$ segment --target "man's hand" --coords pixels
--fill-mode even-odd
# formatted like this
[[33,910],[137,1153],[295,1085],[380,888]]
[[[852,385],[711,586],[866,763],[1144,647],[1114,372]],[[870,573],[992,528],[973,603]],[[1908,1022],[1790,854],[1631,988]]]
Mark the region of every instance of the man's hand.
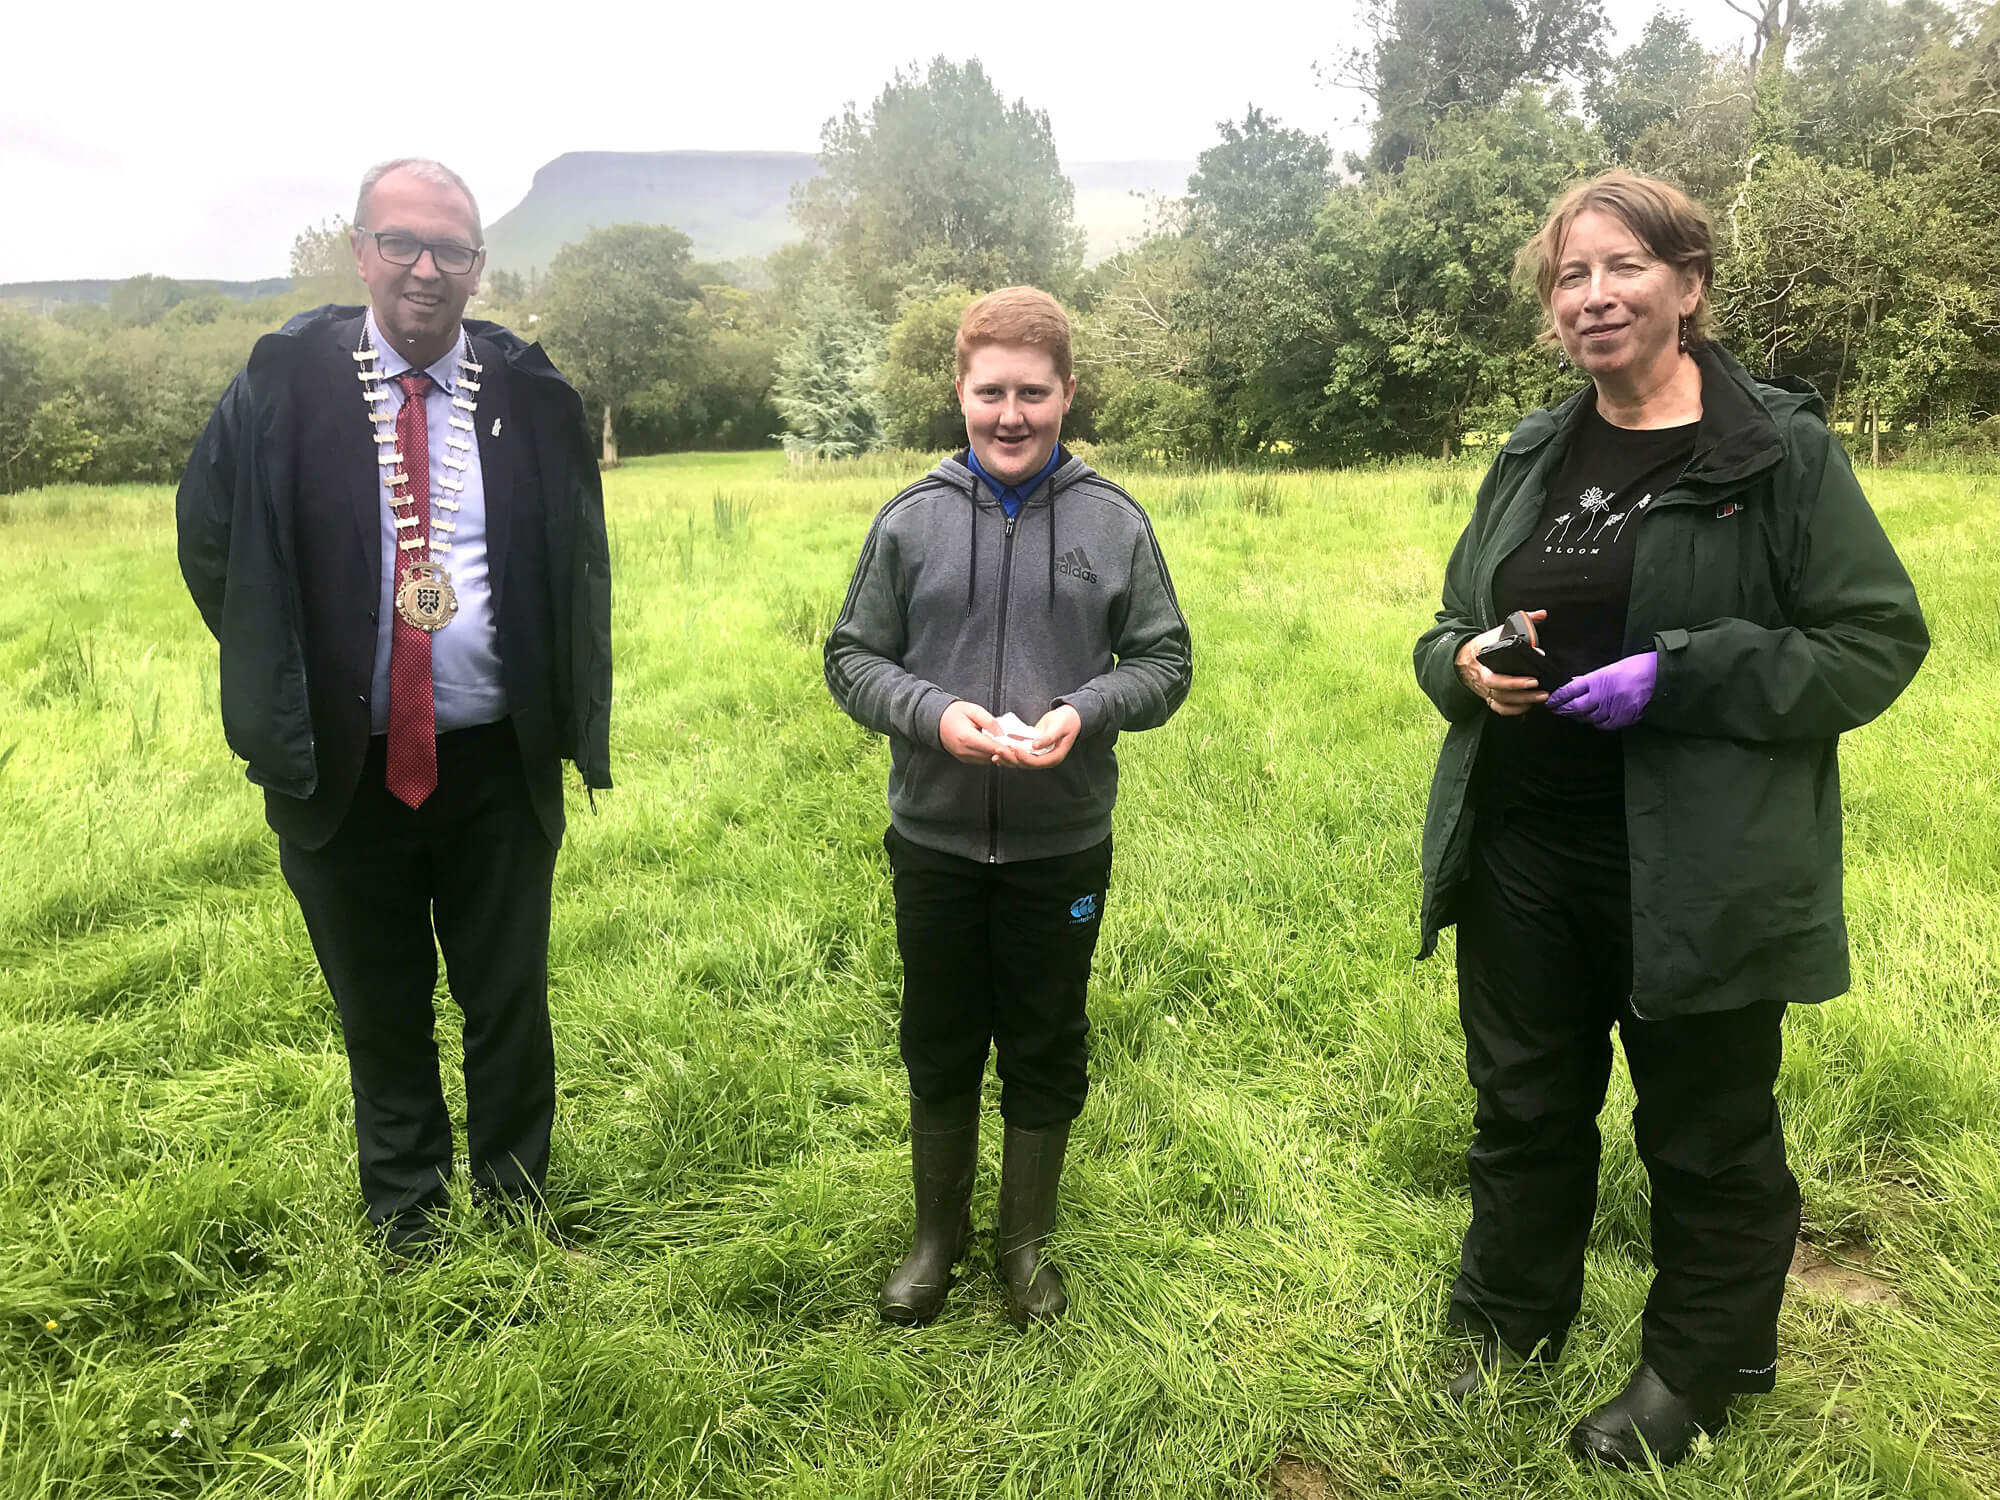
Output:
[[1080,714],[1070,705],[1059,705],[1043,716],[1034,727],[1034,738],[1031,746],[1003,745],[998,757],[1000,764],[1028,770],[1046,769],[1062,762],[1070,751],[1081,728]]
[[949,705],[941,717],[938,734],[945,751],[959,761],[969,764],[1011,764],[998,743],[996,719],[985,708],[966,700],[956,700]]
[[[1460,679],[1498,715],[1519,717],[1549,696],[1532,677],[1496,675],[1477,660],[1477,652],[1501,638],[1505,626],[1497,626],[1467,640],[1455,654],[1454,663]],[[1527,611],[1527,618],[1538,623],[1546,618],[1547,610]]]

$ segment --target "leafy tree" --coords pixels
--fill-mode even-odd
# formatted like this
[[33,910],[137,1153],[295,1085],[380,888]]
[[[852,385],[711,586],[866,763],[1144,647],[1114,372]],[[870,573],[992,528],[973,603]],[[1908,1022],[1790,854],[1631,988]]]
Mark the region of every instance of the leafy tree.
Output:
[[932,298],[907,304],[900,319],[888,331],[879,380],[887,437],[896,446],[931,451],[950,449],[963,443],[964,421],[955,393],[957,328],[974,294],[960,287]]
[[1424,153],[1406,160],[1401,171],[1344,188],[1328,201],[1318,240],[1323,283],[1341,291],[1330,307],[1327,343],[1331,358],[1314,421],[1316,445],[1338,457],[1413,450],[1448,453],[1467,426],[1500,426],[1565,387],[1547,350],[1536,346],[1540,310],[1510,274],[1516,253],[1538,227],[1552,200],[1568,184],[1602,167],[1601,144],[1585,123],[1563,108],[1564,97],[1525,87],[1493,110],[1458,114],[1441,122]]
[[520,305],[527,300],[529,289],[528,281],[519,273],[502,269],[494,269],[486,271],[482,277],[482,291],[495,301],[509,305]]
[[781,420],[771,397],[782,334],[768,296],[725,284],[704,284],[688,316],[694,339],[688,356],[671,375],[642,390],[620,412],[616,433],[622,451],[643,452],[703,448],[742,448],[768,445]]
[[1306,236],[1335,181],[1331,148],[1323,137],[1281,126],[1278,120],[1252,105],[1241,123],[1226,121],[1219,124],[1220,142],[1201,153],[1188,185],[1194,229],[1216,244],[1242,243],[1265,248]]
[[650,388],[675,379],[695,353],[697,326],[690,316],[699,290],[691,279],[691,243],[686,235],[665,226],[629,224],[597,230],[580,242],[563,247],[554,257],[541,287],[542,337],[551,355],[602,414],[603,465],[617,464],[616,413]]
[[1934,420],[1982,413],[2000,399],[2000,247],[1974,226],[1990,222],[1996,198],[1992,182],[1969,158],[1943,161],[1934,170],[1877,177],[1861,168],[1820,162],[1783,149],[1772,152],[1735,202],[1731,248],[1718,270],[1718,291],[1727,337],[1754,369],[1805,375],[1826,394],[1835,414],[1878,433],[1877,418]]
[[1216,447],[1215,428],[1194,375],[1198,335],[1191,307],[1199,288],[1193,271],[1203,249],[1183,223],[1172,225],[1094,268],[1089,277],[1089,311],[1079,320],[1076,356],[1079,404],[1089,395],[1096,435],[1104,441],[1135,446],[1174,459],[1210,456]]
[[1687,109],[1698,107],[1712,71],[1711,61],[1684,15],[1656,12],[1647,22],[1639,40],[1610,59],[1605,71],[1586,86],[1583,96],[1614,160],[1627,161],[1649,131],[1678,120]]
[[1334,71],[1336,80],[1363,91],[1376,104],[1371,165],[1393,170],[1422,148],[1438,123],[1456,112],[1492,108],[1521,84],[1551,84],[1567,78],[1588,78],[1601,66],[1606,23],[1600,0],[1371,0],[1365,13],[1373,43],[1350,51]]
[[882,445],[885,425],[877,379],[883,353],[883,333],[867,308],[855,295],[829,287],[807,301],[801,320],[780,356],[774,399],[785,426],[782,438],[786,450],[796,456],[818,459],[848,457]]
[[910,289],[927,296],[953,284],[982,290],[1025,282],[1064,296],[1081,268],[1083,237],[1073,222],[1073,186],[1061,170],[1046,113],[1005,101],[976,59],[960,65],[938,56],[922,76],[900,70],[863,115],[850,105],[822,129],[821,173],[796,190],[793,213],[811,241],[829,257],[879,318],[892,319]]
[[294,291],[307,307],[329,304],[364,305],[369,297],[357,270],[346,221],[339,217],[303,229],[294,239],[290,257],[290,273]]
[[1585,89],[1584,97],[1614,161],[1673,182],[1701,201],[1723,203],[1743,179],[1750,148],[1752,97],[1741,59],[1710,54],[1702,48],[1683,17],[1656,12],[1636,43],[1612,58],[1604,74]]
[[[1223,122],[1220,142],[1202,153],[1189,183],[1190,287],[1179,295],[1174,313],[1191,332],[1189,371],[1206,396],[1207,452],[1214,457],[1236,459],[1279,442],[1296,449],[1311,446],[1296,396],[1316,395],[1326,360],[1324,311],[1331,295],[1320,279],[1311,241],[1316,219],[1334,184],[1331,147],[1319,136],[1281,126],[1277,120],[1252,107],[1241,123]],[[1183,423],[1191,413],[1185,405],[1153,399],[1147,405],[1156,426],[1162,412]]]
[[50,361],[42,325],[36,320],[0,305],[0,493],[71,477],[87,464],[97,442],[85,424],[75,395],[60,390]]
[[114,322],[127,327],[153,326],[161,322],[169,311],[189,297],[189,289],[173,279],[154,275],[140,275],[117,283],[110,291],[107,304],[110,316]]

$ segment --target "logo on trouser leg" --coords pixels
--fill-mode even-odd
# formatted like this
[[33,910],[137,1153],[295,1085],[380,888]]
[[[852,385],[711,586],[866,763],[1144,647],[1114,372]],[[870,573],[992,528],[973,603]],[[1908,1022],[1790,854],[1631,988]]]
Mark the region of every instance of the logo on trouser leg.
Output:
[[1074,924],[1085,923],[1095,918],[1099,912],[1100,898],[1095,892],[1078,898],[1069,905],[1070,920]]

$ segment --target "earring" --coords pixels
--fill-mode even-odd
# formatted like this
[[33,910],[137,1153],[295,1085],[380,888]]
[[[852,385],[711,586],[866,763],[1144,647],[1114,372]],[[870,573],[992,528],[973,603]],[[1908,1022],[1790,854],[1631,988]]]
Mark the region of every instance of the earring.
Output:
[[1688,337],[1689,320],[1684,316],[1679,320],[1679,351],[1684,354],[1688,351],[1689,344]]
[[1565,353],[1559,353],[1556,363],[1556,370],[1559,375],[1566,372],[1569,366],[1569,362]]

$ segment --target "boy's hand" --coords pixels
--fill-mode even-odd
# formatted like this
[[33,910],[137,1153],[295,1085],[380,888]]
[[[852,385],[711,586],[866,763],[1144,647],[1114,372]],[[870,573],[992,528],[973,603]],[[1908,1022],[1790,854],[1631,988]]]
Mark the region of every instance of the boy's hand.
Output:
[[938,734],[945,751],[959,761],[970,764],[1011,764],[997,747],[997,741],[989,736],[997,730],[996,720],[985,708],[966,700],[956,700],[949,705],[941,717]]
[[1000,753],[1000,763],[1028,770],[1047,769],[1062,762],[1072,747],[1081,727],[1080,714],[1070,705],[1059,705],[1043,716],[1035,726],[1032,747],[1006,746]]

